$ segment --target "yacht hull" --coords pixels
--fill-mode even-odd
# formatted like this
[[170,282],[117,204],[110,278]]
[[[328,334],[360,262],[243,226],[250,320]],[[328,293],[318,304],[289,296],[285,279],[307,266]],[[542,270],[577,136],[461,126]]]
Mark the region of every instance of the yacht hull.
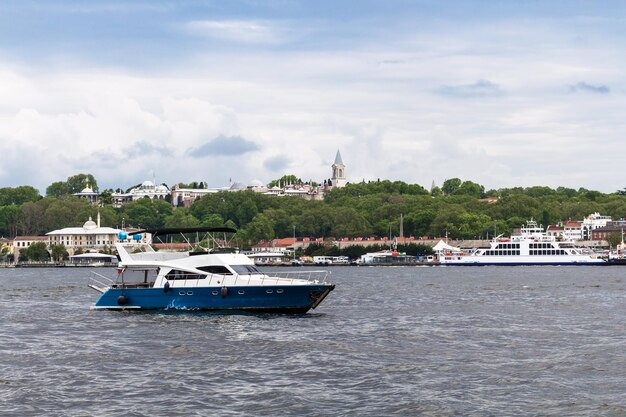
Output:
[[173,287],[168,289],[160,288],[107,288],[95,304],[94,309],[125,310],[154,310],[165,309],[198,310],[232,310],[302,314],[317,306],[336,286],[330,284],[309,284],[311,285],[255,286],[203,287]]

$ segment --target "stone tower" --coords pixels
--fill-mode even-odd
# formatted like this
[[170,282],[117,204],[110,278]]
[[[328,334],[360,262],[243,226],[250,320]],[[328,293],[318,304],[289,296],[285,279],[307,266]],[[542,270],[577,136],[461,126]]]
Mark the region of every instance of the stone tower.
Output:
[[339,188],[344,187],[347,183],[345,175],[345,166],[342,160],[341,154],[338,149],[335,160],[332,166],[332,186]]

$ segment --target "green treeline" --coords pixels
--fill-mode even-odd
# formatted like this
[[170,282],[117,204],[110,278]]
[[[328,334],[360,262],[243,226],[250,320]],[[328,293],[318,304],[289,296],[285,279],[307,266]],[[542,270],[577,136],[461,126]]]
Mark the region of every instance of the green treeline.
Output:
[[386,181],[350,184],[343,188],[331,190],[323,201],[308,201],[300,198],[267,196],[253,191],[225,192],[210,194],[198,200],[189,208],[173,208],[170,203],[146,198],[129,203],[120,208],[114,208],[109,205],[97,207],[71,195],[68,190],[80,190],[89,183],[93,188],[97,182],[91,175],[80,174],[79,180],[53,184],[48,190],[47,197],[42,197],[33,187],[0,188],[0,235],[7,237],[19,235],[41,235],[56,229],[80,226],[90,217],[95,219],[99,211],[103,226],[119,227],[123,225],[143,228],[166,227],[215,226],[227,225],[238,229],[237,242],[244,248],[258,241],[291,236],[295,233],[297,237],[318,237],[331,238],[369,236],[398,236],[401,213],[404,219],[404,236],[448,237],[455,239],[468,239],[492,237],[496,233],[508,234],[532,217],[545,226],[569,219],[580,220],[594,211],[617,218],[626,217],[626,196],[623,190],[609,194],[583,189],[536,187],[520,187],[486,191],[482,185],[454,178],[446,180],[441,188],[435,187],[430,192],[420,185]]

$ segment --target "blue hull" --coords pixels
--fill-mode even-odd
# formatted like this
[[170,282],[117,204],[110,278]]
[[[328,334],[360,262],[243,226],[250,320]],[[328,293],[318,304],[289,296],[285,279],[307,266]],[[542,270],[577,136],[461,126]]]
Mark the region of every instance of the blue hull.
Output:
[[105,291],[96,302],[94,309],[113,309],[117,310],[128,309],[153,310],[158,309],[213,310],[236,310],[262,312],[297,313],[306,313],[309,309],[314,308],[334,289],[335,285],[325,284],[317,285],[287,286],[261,286],[229,287],[225,288],[217,287],[171,288],[166,292],[161,288],[111,288]]

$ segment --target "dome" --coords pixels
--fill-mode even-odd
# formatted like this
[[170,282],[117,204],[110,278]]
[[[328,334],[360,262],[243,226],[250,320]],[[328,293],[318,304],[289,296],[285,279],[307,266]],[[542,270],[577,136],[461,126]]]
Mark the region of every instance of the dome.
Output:
[[141,188],[146,189],[153,189],[155,188],[155,184],[151,181],[147,180],[142,183]]
[[250,182],[249,187],[254,187],[252,188],[260,187],[264,187],[264,183],[259,180],[255,179]]
[[89,184],[88,186],[84,188],[81,192],[82,193],[93,193],[93,189],[89,187]]
[[88,230],[92,230],[97,228],[98,227],[96,223],[93,221],[91,217],[90,216],[88,221],[84,223],[83,228],[83,229]]

